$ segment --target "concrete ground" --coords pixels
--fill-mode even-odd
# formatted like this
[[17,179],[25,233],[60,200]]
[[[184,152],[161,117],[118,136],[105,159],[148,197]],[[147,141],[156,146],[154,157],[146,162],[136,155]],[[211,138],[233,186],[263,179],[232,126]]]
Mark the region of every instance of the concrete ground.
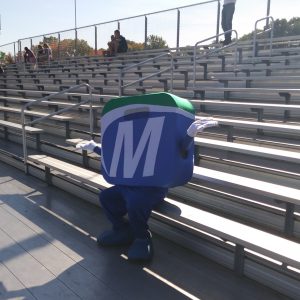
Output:
[[159,236],[154,235],[155,256],[150,264],[133,264],[126,261],[126,247],[116,248],[99,248],[94,240],[96,235],[110,226],[100,208],[84,201],[47,184],[12,167],[0,162],[0,299],[39,299],[43,300],[54,299],[110,299],[162,299],[241,300],[270,300],[289,299],[247,278],[237,276],[231,271]]

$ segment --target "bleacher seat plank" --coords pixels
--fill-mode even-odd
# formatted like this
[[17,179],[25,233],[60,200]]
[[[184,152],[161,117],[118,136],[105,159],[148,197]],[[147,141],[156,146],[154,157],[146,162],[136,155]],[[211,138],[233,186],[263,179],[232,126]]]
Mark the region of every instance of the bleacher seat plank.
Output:
[[236,186],[246,190],[258,193],[264,196],[273,197],[273,199],[279,200],[285,202],[292,203],[296,205],[300,205],[300,190],[298,189],[283,186],[263,181],[253,179],[228,173],[223,172],[205,168],[197,166],[194,166],[193,178],[200,180],[210,181],[212,182],[230,185],[231,186]]
[[104,180],[103,176],[99,174],[77,166],[70,163],[67,163],[57,159],[44,155],[28,155],[28,160],[32,161],[39,164],[45,165],[46,167],[54,169],[71,175],[77,180],[92,184],[98,188],[102,189],[112,186]]
[[205,231],[222,238],[230,241],[236,244],[242,245],[246,248],[250,249],[264,255],[269,256],[280,261],[300,269],[300,244],[263,231],[216,215],[167,198],[166,201],[172,206],[176,206],[180,211],[180,216],[176,210],[175,211],[171,209],[167,211],[163,210],[164,213],[169,213],[168,217],[172,217],[189,225],[194,226],[198,229]]
[[[45,113],[33,111],[25,110],[25,115],[33,116],[38,117],[43,117],[48,115],[48,113]],[[10,107],[6,107],[0,106],[0,111],[15,113],[21,114],[21,109],[12,108]],[[56,115],[55,115],[50,118],[59,121],[67,121],[72,120],[72,117]]]
[[[0,120],[0,126],[16,129],[18,130],[22,130],[22,125],[20,124],[15,123],[3,120]],[[25,131],[30,134],[35,134],[44,132],[43,131],[43,129],[27,126],[25,126]]]
[[300,111],[300,105],[288,104],[272,104],[268,103],[242,102],[229,101],[217,100],[192,100],[190,101],[196,105],[206,105],[223,106],[232,107],[253,108],[257,108],[261,109],[268,108],[282,110],[287,110]]
[[[12,97],[8,97],[0,96],[0,101],[3,100],[4,100],[7,102],[26,103],[32,102],[36,102],[38,100],[34,99],[26,98]],[[64,107],[71,107],[76,104],[78,104],[79,103],[74,103],[58,101],[47,100],[39,102],[39,104],[46,105],[52,105]],[[89,109],[91,105],[87,104],[83,104],[78,107],[82,108]],[[103,105],[97,105],[93,104],[92,107],[92,109],[97,109],[103,107]]]
[[[159,209],[152,213],[160,218],[167,218],[169,221],[175,219],[175,224],[179,222],[196,228],[228,240],[241,246],[278,260],[286,264],[300,269],[300,244],[265,232],[213,214],[168,198],[165,198],[165,204]],[[56,170],[101,189],[111,186],[103,178],[100,174],[87,170],[48,156],[42,155],[31,155],[27,158],[33,162]],[[230,176],[227,174],[199,167],[195,167],[193,176],[198,179],[207,178],[214,180],[224,180],[228,182],[231,180],[234,182],[241,180],[241,176]],[[296,189],[287,189],[283,192],[291,191],[282,197],[286,199]],[[260,190],[269,192],[263,185],[257,186],[257,181],[255,181],[256,187],[261,188]],[[275,194],[274,184],[269,184],[268,187],[272,187]],[[298,192],[298,204],[300,201],[300,196]],[[174,210],[174,206],[180,208]]]
[[255,155],[269,159],[276,159],[281,161],[285,161],[293,163],[300,163],[300,154],[299,152],[275,149],[259,146],[248,145],[217,140],[213,139],[200,138],[196,137],[195,140],[195,145],[202,147],[207,147],[220,150],[227,151],[231,151],[248,155]]
[[225,125],[242,128],[257,129],[261,129],[268,130],[276,132],[282,132],[294,134],[300,134],[300,126],[294,125],[290,125],[279,123],[261,122],[255,121],[251,121],[239,120],[231,119],[215,118],[213,119],[217,120],[220,125]]

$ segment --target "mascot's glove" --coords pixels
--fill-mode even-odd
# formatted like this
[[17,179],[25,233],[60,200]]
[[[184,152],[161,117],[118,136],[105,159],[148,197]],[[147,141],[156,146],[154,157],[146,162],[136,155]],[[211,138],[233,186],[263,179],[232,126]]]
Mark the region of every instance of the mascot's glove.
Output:
[[218,122],[214,120],[212,119],[214,118],[200,118],[192,123],[187,130],[187,134],[191,137],[195,137],[196,136],[198,132],[202,132],[205,128],[211,127],[218,126]]
[[96,146],[101,147],[99,146],[101,145],[96,143],[92,140],[88,141],[85,141],[81,142],[76,145],[76,149],[80,149],[85,150],[94,151],[94,150]]

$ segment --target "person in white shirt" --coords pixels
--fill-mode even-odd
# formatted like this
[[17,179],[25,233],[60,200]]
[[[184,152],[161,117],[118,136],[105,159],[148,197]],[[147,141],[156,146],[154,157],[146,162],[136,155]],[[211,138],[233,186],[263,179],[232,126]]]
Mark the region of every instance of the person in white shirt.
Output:
[[[236,0],[224,0],[222,12],[222,19],[221,24],[224,32],[232,30],[232,21],[235,9],[235,6]],[[225,39],[223,43],[224,46],[229,44],[232,42],[231,39],[231,32],[225,34]]]

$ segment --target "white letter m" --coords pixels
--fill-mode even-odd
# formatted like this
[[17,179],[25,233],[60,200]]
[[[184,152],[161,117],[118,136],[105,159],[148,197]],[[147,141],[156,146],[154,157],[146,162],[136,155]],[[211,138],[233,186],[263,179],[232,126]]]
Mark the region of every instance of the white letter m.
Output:
[[143,177],[149,176],[153,176],[156,159],[157,154],[163,126],[165,117],[156,117],[154,118],[150,118],[147,122],[143,132],[136,149],[135,153],[133,153],[133,121],[120,122],[118,126],[118,130],[111,164],[110,171],[110,177],[116,177],[117,170],[120,159],[122,147],[124,144],[124,168],[123,172],[124,178],[132,178],[134,175],[140,161],[142,155],[145,149],[148,141],[148,147],[146,151],[146,157],[143,172]]

